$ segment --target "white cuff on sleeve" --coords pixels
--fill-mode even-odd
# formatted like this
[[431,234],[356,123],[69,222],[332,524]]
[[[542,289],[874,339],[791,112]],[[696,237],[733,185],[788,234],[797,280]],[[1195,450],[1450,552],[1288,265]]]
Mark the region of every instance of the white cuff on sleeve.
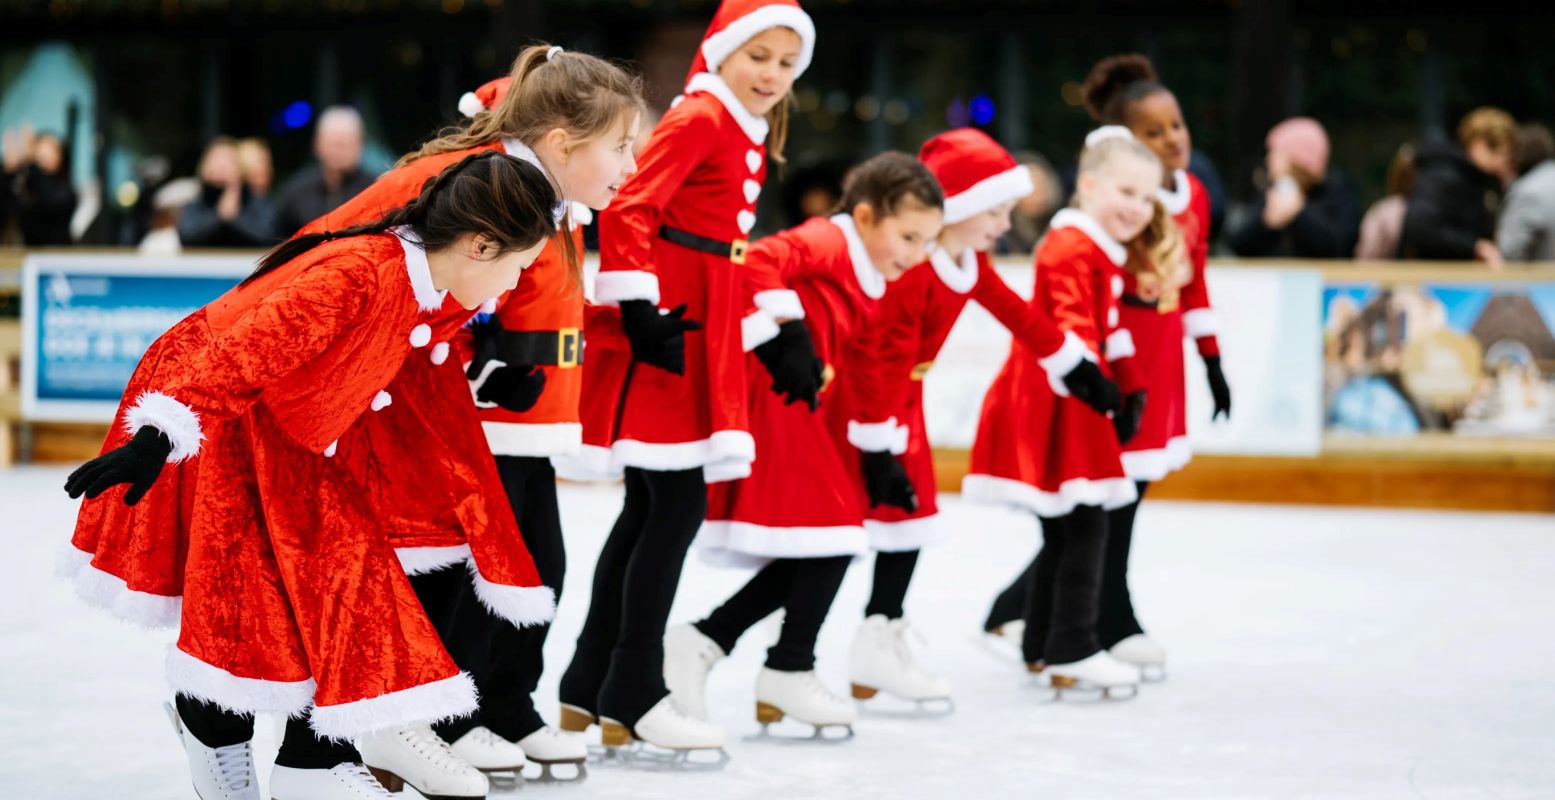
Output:
[[1069,391],[1062,378],[1078,366],[1082,360],[1095,361],[1095,356],[1086,347],[1083,341],[1072,332],[1066,331],[1061,346],[1053,353],[1038,360],[1039,365],[1045,370],[1051,387],[1058,396],[1069,396]]
[[902,455],[907,449],[908,429],[893,417],[883,422],[873,423],[861,423],[857,421],[849,421],[847,437],[849,443],[860,450],[869,452],[888,451],[895,455]]
[[780,331],[779,325],[765,311],[757,310],[744,317],[742,321],[742,340],[744,352],[751,352],[757,347],[777,337]]
[[1200,308],[1183,313],[1184,334],[1189,338],[1196,339],[1208,336],[1218,335],[1220,331],[1219,319],[1211,308]]
[[132,437],[142,426],[151,426],[165,434],[173,445],[167,459],[167,463],[178,463],[194,456],[199,450],[203,435],[198,414],[188,406],[163,393],[147,391],[140,394],[135,403],[125,414],[124,429]]
[[759,291],[754,296],[755,305],[775,319],[803,319],[805,315],[803,306],[796,292],[787,289]]
[[600,271],[595,278],[595,302],[601,305],[617,306],[623,301],[644,300],[657,304],[660,299],[658,277],[652,272],[636,270],[621,270],[619,271]]
[[1119,329],[1112,332],[1107,338],[1105,345],[1106,359],[1110,362],[1134,356],[1136,352],[1135,344],[1132,338],[1131,332],[1127,329]]

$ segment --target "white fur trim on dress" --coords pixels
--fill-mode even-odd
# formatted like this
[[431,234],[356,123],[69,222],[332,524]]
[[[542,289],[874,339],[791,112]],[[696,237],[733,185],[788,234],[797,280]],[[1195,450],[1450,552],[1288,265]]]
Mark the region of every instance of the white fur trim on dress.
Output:
[[862,524],[854,525],[807,527],[787,527],[767,526],[742,521],[710,520],[705,522],[699,532],[695,543],[701,557],[712,565],[738,565],[742,562],[780,558],[814,558],[861,555],[869,550],[869,538]]
[[701,467],[705,469],[724,464],[750,464],[756,457],[755,443],[751,433],[741,430],[721,430],[713,433],[709,438],[690,442],[658,443],[627,439],[619,439],[612,445],[613,464],[657,471],[670,471],[687,470]]
[[1035,191],[1029,168],[1024,165],[1018,165],[1003,172],[985,178],[958,194],[946,197],[944,203],[943,222],[947,225],[963,221],[1007,202],[1027,197]]
[[1189,338],[1194,339],[1218,335],[1220,331],[1219,318],[1211,308],[1199,308],[1185,312],[1182,317],[1185,335]]
[[1082,360],[1095,360],[1094,356],[1088,349],[1080,338],[1071,331],[1065,331],[1061,346],[1050,355],[1037,359],[1039,365],[1044,369],[1051,387],[1058,396],[1069,396],[1070,392],[1063,381],[1064,376],[1077,367]]
[[1108,362],[1113,362],[1136,355],[1136,348],[1131,333],[1128,329],[1118,329],[1109,334],[1105,342],[1105,352]]
[[317,735],[330,740],[350,740],[382,731],[402,728],[414,724],[433,724],[470,714],[478,708],[478,696],[472,677],[462,671],[450,677],[365,699],[327,706],[314,706],[310,716],[310,726]]
[[701,52],[709,71],[715,73],[722,62],[735,52],[746,42],[770,28],[783,27],[793,30],[801,39],[801,50],[795,64],[795,79],[799,77],[811,63],[816,37],[814,24],[809,15],[796,5],[774,5],[760,7],[733,21],[719,31],[707,37],[701,45]]
[[1133,481],[1126,477],[1097,479],[1077,478],[1064,482],[1057,492],[1045,491],[1023,481],[982,474],[971,474],[964,478],[961,489],[963,498],[971,502],[1012,506],[1049,518],[1067,515],[1080,505],[1094,505],[1109,510],[1124,506],[1137,499],[1137,490]]
[[742,344],[744,352],[751,352],[761,345],[776,338],[780,332],[780,326],[768,313],[758,308],[743,317],[741,322]]
[[447,292],[438,290],[434,286],[426,253],[413,229],[408,226],[398,226],[390,229],[401,244],[405,259],[408,278],[415,298],[420,309],[424,311],[436,311],[443,305]]
[[883,422],[867,423],[850,420],[847,427],[847,442],[862,451],[871,452],[887,451],[895,455],[901,455],[906,452],[908,440],[908,429],[892,416]]
[[656,304],[660,301],[659,280],[654,272],[635,270],[602,270],[595,276],[595,302],[601,305],[618,306],[622,301],[643,300]]
[[571,481],[588,482],[617,481],[621,479],[623,474],[620,465],[614,463],[611,449],[596,445],[582,444],[576,454],[552,457],[551,461],[558,478]]
[[316,685],[312,678],[290,682],[241,677],[197,658],[172,645],[168,650],[165,662],[165,677],[170,686],[176,691],[218,706],[231,712],[248,714],[274,713],[296,718],[305,712],[313,701]]
[[1077,208],[1063,208],[1055,214],[1050,224],[1050,229],[1057,230],[1067,228],[1077,228],[1094,242],[1115,265],[1121,267],[1127,262],[1127,251],[1124,245],[1118,242],[1109,234],[1102,227],[1094,218]]
[[790,289],[773,289],[757,292],[754,296],[754,302],[757,307],[777,320],[804,319],[805,313],[801,300],[796,292]]
[[945,538],[945,528],[940,522],[938,514],[898,521],[865,520],[864,527],[869,537],[871,549],[880,552],[900,552],[916,550],[938,543]]
[[728,112],[734,119],[753,144],[759,145],[765,142],[769,132],[769,125],[764,118],[753,115],[739,100],[728,85],[718,75],[708,72],[693,75],[685,87],[685,93],[704,92],[713,96]]
[[871,299],[880,299],[886,291],[886,281],[883,274],[874,267],[854,221],[850,214],[835,214],[828,220],[841,230],[846,240],[850,259],[858,285],[865,295]]
[[1163,448],[1150,450],[1124,451],[1122,455],[1122,463],[1125,473],[1131,480],[1152,482],[1161,480],[1169,474],[1185,466],[1191,459],[1192,453],[1187,437],[1172,437]]
[[519,627],[526,627],[547,623],[554,618],[556,602],[554,590],[546,586],[522,587],[495,583],[484,578],[473,558],[469,561],[469,567],[478,599],[489,611]]
[[936,247],[930,254],[930,263],[935,273],[943,284],[957,294],[966,294],[974,288],[979,276],[979,268],[975,250],[969,248],[962,253],[959,260],[941,248]]
[[133,437],[142,426],[151,426],[165,434],[173,447],[166,458],[167,463],[177,463],[192,457],[199,452],[203,434],[198,413],[188,406],[168,395],[159,392],[145,391],[138,396],[134,405],[126,411],[123,426],[124,432]]
[[104,611],[116,618],[149,629],[177,628],[181,617],[181,597],[161,595],[129,589],[125,581],[92,565],[92,555],[67,542],[59,551],[56,558],[56,576],[72,582],[77,595],[89,605]]
[[460,98],[457,104],[457,110],[463,117],[472,118],[478,114],[488,110],[484,104],[474,92],[466,92]]
[[467,562],[471,555],[469,544],[440,547],[409,547],[395,548],[395,553],[406,575],[411,576],[424,574]]
[[1189,206],[1192,195],[1191,185],[1185,171],[1181,170],[1173,171],[1174,189],[1169,191],[1164,188],[1157,188],[1157,197],[1170,215],[1175,216],[1184,212]]
[[483,431],[492,453],[498,456],[533,456],[537,457],[570,456],[580,452],[582,437],[582,424],[574,422],[546,423],[523,423],[492,421],[482,421]]
[[722,461],[703,468],[704,483],[711,484],[740,480],[750,477],[752,470],[751,462],[742,461]]

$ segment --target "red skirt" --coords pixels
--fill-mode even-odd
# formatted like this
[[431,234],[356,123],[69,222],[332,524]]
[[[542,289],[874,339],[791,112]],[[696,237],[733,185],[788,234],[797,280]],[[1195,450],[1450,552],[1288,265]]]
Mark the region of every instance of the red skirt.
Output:
[[1125,301],[1120,308],[1120,325],[1131,331],[1136,350],[1133,360],[1148,394],[1138,432],[1123,448],[1122,463],[1128,478],[1138,481],[1157,481],[1186,464],[1192,458],[1186,428],[1186,408],[1184,378],[1184,334],[1181,310],[1162,313],[1155,309],[1133,305]]

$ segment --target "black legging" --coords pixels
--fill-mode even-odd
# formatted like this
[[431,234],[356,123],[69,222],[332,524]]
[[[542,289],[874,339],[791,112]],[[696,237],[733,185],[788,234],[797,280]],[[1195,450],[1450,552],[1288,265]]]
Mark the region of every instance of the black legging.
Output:
[[707,491],[702,469],[660,472],[628,467],[625,471],[626,494],[622,512],[605,543],[596,564],[590,607],[571,663],[561,679],[558,699],[630,726],[668,694],[663,679],[663,634],[688,548],[707,515]]
[[865,618],[878,614],[893,620],[904,617],[904,602],[919,556],[920,550],[877,552],[875,559],[872,592],[864,611]]
[[778,642],[768,650],[766,666],[776,671],[801,672],[814,669],[816,642],[821,628],[846,574],[851,559],[848,555],[803,559],[775,559],[762,568],[739,590],[705,619],[693,624],[728,654],[744,632],[781,607],[785,614]]
[[1024,617],[1026,624],[1022,645],[1023,655],[1027,662],[1072,663],[1100,651],[1096,627],[1099,613],[1101,581],[1106,542],[1106,513],[1097,506],[1078,506],[1067,516],[1042,519],[1044,538],[1043,546],[1027,575],[1027,599]]
[[[478,724],[511,741],[518,741],[545,726],[531,699],[543,670],[543,648],[550,624],[520,628],[490,612],[475,594],[473,583],[465,569],[451,569],[411,579],[419,595],[451,592],[456,596],[452,602],[422,596],[428,611],[443,609],[432,619],[456,664],[471,674],[480,696],[479,712],[434,726],[440,736],[453,743]],[[526,547],[537,567],[541,581],[561,598],[566,562],[556,491],[555,473],[548,458],[500,456],[495,460]]]
[[[175,696],[175,706],[186,731],[206,746],[212,748],[231,746],[250,741],[254,733],[254,716],[225,710],[216,705],[180,693]],[[309,725],[308,715],[287,719],[285,731],[275,763],[279,766],[302,769],[328,769],[342,763],[360,762],[361,756],[349,741],[328,741],[314,733]]]

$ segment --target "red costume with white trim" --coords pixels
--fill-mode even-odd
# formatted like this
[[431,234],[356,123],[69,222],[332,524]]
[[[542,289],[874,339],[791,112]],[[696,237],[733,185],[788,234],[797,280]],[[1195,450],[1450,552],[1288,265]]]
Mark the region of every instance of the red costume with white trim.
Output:
[[[1023,343],[1016,341],[1003,368],[986,394],[963,493],[969,500],[1012,504],[1047,518],[1067,515],[1076,505],[1096,505],[1108,509],[1120,507],[1136,499],[1137,491],[1122,469],[1120,448],[1111,421],[1075,398],[1054,394],[1047,375]],[[1093,218],[1076,209],[1064,209],[1054,216],[1049,233],[1036,253],[1036,283],[1031,303],[1041,306],[1064,331],[1076,335],[1091,353],[1106,353],[1103,372],[1118,379],[1125,393],[1136,389],[1128,363],[1135,351],[1129,332],[1118,325],[1127,249],[1109,236]]]

